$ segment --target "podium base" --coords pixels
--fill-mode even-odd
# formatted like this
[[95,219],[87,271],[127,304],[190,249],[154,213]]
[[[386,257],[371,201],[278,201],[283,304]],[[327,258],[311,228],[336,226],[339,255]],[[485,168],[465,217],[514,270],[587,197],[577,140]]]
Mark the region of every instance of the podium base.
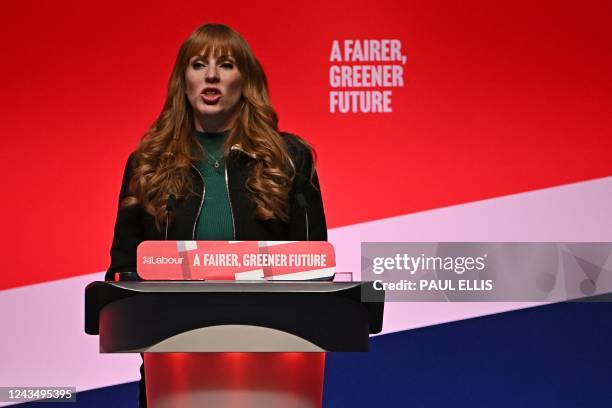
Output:
[[281,408],[291,407],[298,408],[321,408],[325,359],[325,353],[249,353],[233,352],[231,353],[144,353],[144,360],[146,376],[147,402],[149,408],[170,408],[218,407],[237,408],[251,407]]

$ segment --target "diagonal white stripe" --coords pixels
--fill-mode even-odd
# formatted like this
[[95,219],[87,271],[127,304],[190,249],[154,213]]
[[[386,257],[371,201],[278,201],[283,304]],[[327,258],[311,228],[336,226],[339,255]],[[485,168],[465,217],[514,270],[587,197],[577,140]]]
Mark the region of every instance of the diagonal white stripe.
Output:
[[3,335],[0,344],[0,354],[2,358],[0,377],[0,386],[75,386],[80,391],[133,381],[139,378],[140,355],[134,354],[100,355],[99,350],[98,337],[84,334],[84,292],[86,285],[93,281],[104,279],[104,272],[92,274],[3,291],[0,296],[0,322],[4,332],[12,335]]
[[255,270],[236,273],[235,275],[235,279],[238,280],[263,280],[264,276],[264,272],[263,269],[259,269]]
[[[424,242],[462,241],[483,242],[575,242],[612,241],[612,212],[609,207],[612,200],[612,177],[599,179],[433,210],[338,228],[330,231],[330,241],[335,245],[337,270],[354,271],[354,280],[360,280],[360,252],[361,242],[373,241]],[[541,303],[386,303],[384,325],[382,334],[538,305]]]
[[327,278],[333,276],[336,268],[331,266],[330,268],[324,268],[313,270],[299,272],[272,276],[267,279],[272,280],[303,280],[323,278]]

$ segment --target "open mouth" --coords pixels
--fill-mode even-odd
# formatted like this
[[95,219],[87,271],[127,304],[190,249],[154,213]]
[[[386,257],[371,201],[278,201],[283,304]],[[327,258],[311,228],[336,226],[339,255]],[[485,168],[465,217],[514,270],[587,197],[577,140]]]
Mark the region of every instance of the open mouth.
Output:
[[214,104],[218,102],[221,98],[222,94],[220,90],[216,88],[205,88],[201,93],[201,97],[202,97],[204,102],[208,104]]

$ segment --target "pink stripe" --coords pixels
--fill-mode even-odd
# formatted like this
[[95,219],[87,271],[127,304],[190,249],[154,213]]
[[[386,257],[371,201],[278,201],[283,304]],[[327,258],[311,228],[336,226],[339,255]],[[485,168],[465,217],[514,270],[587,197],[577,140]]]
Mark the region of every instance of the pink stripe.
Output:
[[[4,334],[0,343],[0,354],[2,358],[2,368],[0,372],[0,385],[5,386],[76,386],[79,391],[138,380],[139,376],[140,357],[136,354],[99,355],[98,337],[86,335],[84,331],[84,290],[87,284],[96,280],[103,280],[104,272],[82,276],[39,284],[3,291],[0,297],[0,321]],[[0,407],[9,404],[0,402]]]
[[[330,240],[336,248],[336,272],[352,271],[354,280],[360,280],[360,247],[362,241],[415,242],[438,241],[497,241],[502,242],[522,241],[526,242],[549,241],[553,242],[568,241],[612,241],[612,212],[609,207],[612,200],[612,177],[600,179],[476,202],[349,226],[330,231]],[[538,303],[476,303],[386,303],[383,334],[403,330],[467,318],[533,306]]]

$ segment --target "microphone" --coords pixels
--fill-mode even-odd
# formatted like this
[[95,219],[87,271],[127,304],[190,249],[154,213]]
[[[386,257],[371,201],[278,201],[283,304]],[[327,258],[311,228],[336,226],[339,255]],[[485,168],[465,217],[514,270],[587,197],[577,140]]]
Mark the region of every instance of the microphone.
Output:
[[296,194],[296,199],[299,205],[303,208],[304,208],[305,216],[306,236],[306,241],[309,241],[309,232],[308,211],[308,205],[304,196],[301,192]]
[[168,240],[168,232],[170,213],[175,211],[176,203],[176,197],[174,194],[170,194],[167,201],[166,206],[167,215],[166,219],[165,232],[165,240]]

